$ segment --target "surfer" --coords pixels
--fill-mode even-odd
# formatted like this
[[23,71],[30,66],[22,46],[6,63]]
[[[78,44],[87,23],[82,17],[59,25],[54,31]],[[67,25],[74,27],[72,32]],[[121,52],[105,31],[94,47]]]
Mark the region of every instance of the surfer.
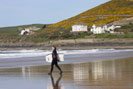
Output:
[[56,46],[52,46],[52,51],[53,49],[52,56],[52,60],[53,58],[51,65],[51,71],[47,74],[51,75],[53,71],[53,66],[55,65],[58,69],[60,72],[61,75],[62,73],[62,71],[58,64],[59,61],[58,56],[56,49]]

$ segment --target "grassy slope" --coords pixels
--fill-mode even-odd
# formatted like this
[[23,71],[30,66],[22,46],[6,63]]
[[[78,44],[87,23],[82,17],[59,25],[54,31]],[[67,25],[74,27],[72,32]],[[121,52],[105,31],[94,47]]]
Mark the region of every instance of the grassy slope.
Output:
[[[28,38],[28,41],[30,41],[29,38],[29,36],[21,36],[19,35],[20,31],[17,29],[20,28],[20,27],[24,29],[25,28],[29,27],[30,26],[35,26],[41,28],[45,25],[43,24],[32,24],[30,25],[24,25],[18,26],[8,27],[0,28],[0,42],[6,42],[4,43],[9,42],[13,42],[26,41]],[[45,26],[47,26],[46,24]],[[33,39],[34,39],[34,38],[33,37]]]
[[30,25],[26,25],[18,26],[8,27],[0,28],[0,33],[11,34],[18,34],[19,33],[18,28],[20,27],[25,28],[31,26],[35,26],[41,28],[45,25],[43,24],[32,24]]

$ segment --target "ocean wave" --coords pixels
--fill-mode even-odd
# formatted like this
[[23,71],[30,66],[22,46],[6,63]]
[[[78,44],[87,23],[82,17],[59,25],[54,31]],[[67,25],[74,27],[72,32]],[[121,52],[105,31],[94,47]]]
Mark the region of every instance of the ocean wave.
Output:
[[[15,58],[28,57],[32,57],[45,56],[51,53],[53,51],[49,50],[11,50],[7,51],[0,51],[0,58]],[[133,49],[118,49],[120,50],[112,49],[97,49],[83,50],[61,50],[61,49],[56,52],[60,53],[64,53],[64,55],[68,55],[81,54],[81,55],[83,54],[87,54],[102,53],[107,53],[118,52],[122,52],[133,51]]]

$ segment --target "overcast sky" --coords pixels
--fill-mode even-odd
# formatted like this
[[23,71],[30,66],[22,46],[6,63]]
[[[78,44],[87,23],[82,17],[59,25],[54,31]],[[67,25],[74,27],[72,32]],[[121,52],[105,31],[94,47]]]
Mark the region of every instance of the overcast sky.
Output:
[[13,26],[19,25],[32,24],[39,24],[37,23],[46,24],[55,23],[65,19],[69,18],[85,11],[98,5],[106,2],[110,0],[0,0],[0,27]]

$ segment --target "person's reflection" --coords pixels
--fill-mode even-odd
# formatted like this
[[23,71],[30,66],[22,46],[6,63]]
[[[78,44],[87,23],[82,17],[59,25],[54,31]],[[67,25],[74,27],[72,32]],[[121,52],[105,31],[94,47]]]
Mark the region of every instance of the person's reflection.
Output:
[[53,88],[54,89],[61,89],[61,86],[59,86],[59,83],[62,77],[62,75],[60,75],[60,76],[56,82],[55,84],[54,79],[52,75],[50,75]]

